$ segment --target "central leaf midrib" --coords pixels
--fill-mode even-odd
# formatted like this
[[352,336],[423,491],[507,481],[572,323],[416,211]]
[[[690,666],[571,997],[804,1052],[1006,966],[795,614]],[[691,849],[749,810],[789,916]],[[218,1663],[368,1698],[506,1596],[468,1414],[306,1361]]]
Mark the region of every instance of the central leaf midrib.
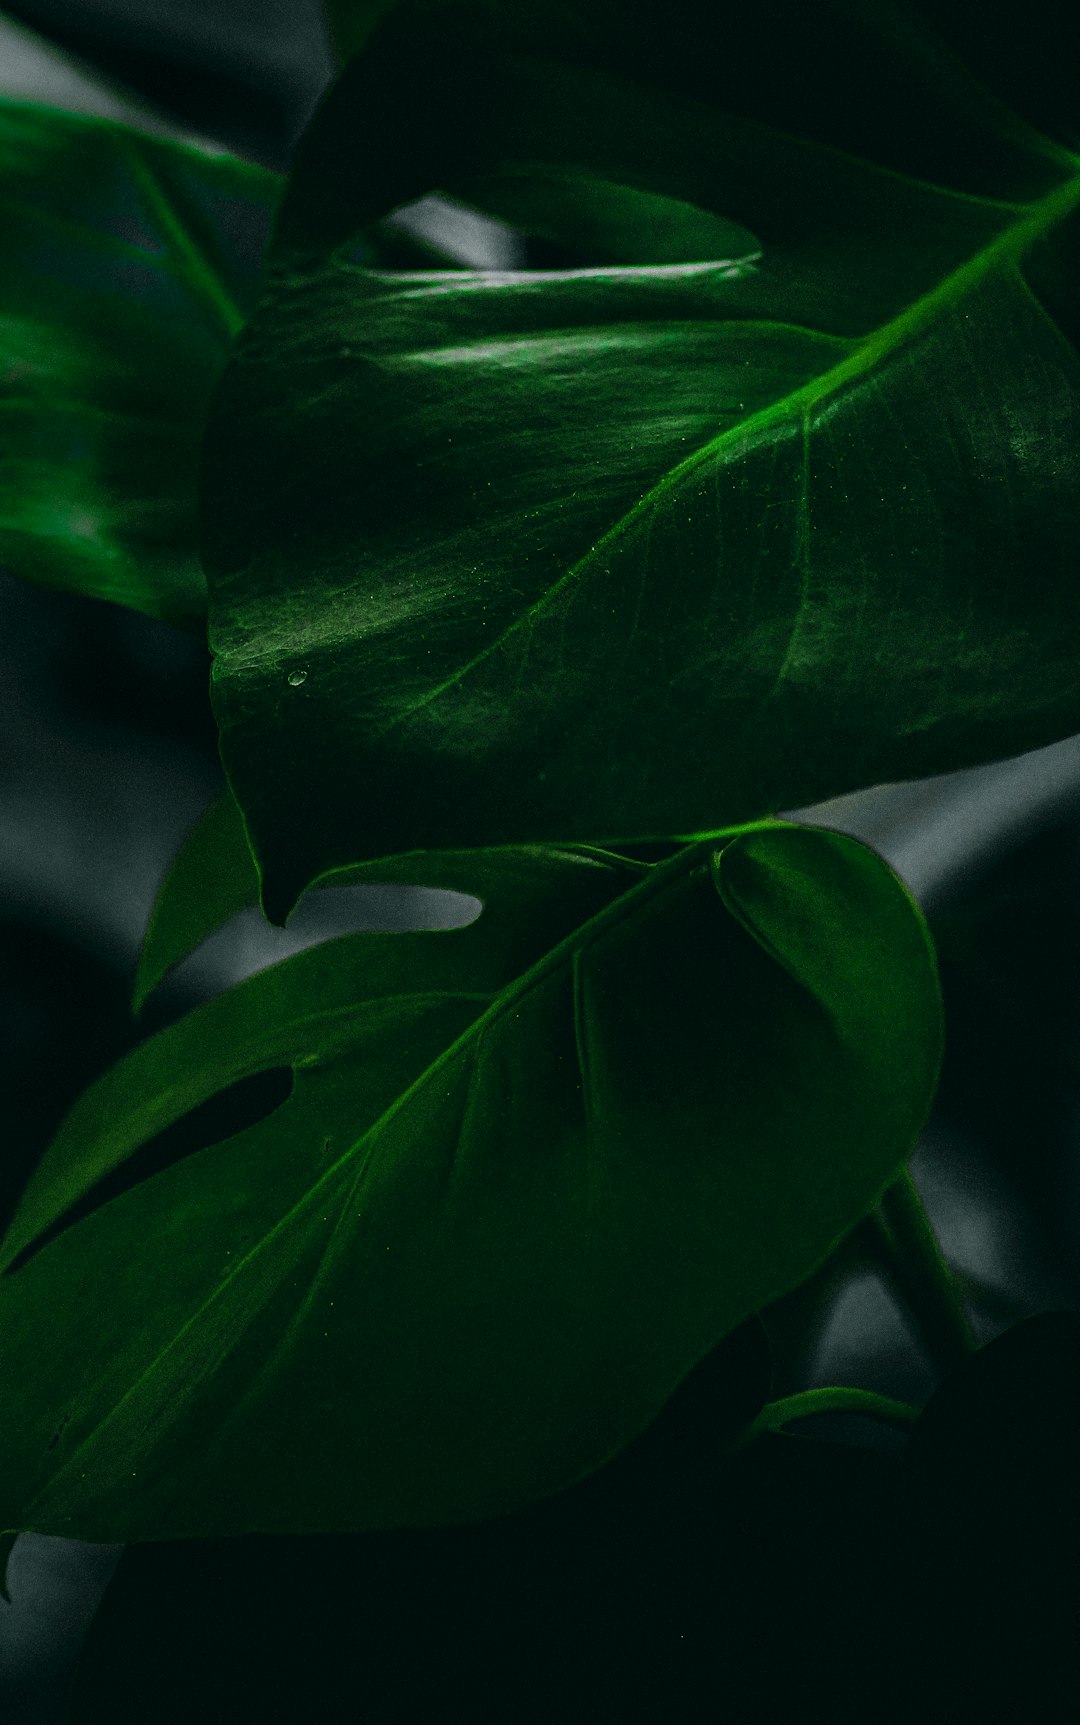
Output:
[[[27,1515],[46,1497],[85,1454],[87,1450],[166,1360],[171,1351],[231,1286],[232,1282],[298,1217],[311,1205],[321,1201],[326,1187],[358,1159],[353,1184],[362,1176],[363,1162],[371,1152],[371,1141],[406,1104],[409,1099],[490,1023],[548,975],[569,955],[580,948],[700,863],[706,843],[689,846],[661,864],[653,865],[647,878],[638,881],[553,946],[541,959],[498,993],[489,1007],[475,1018],[321,1175],[224,1275],[212,1291],[176,1331],[49,1478],[27,1507]],[[746,830],[786,824],[773,819],[748,824]]]
[[[28,203],[23,197],[2,197],[0,201],[0,213],[8,222],[37,229],[120,263],[135,263],[160,269],[162,260],[134,242],[126,241],[104,229],[92,226],[87,221],[59,215],[53,210]],[[111,289],[115,295],[115,283]]]
[[855,351],[800,388],[726,428],[667,471],[535,601],[515,617],[464,664],[421,697],[397,712],[370,736],[371,745],[379,742],[452,688],[503,647],[512,634],[532,622],[561,590],[572,583],[585,567],[670,489],[701,465],[738,446],[755,431],[800,414],[809,414],[820,402],[856,378],[868,374],[888,354],[923,331],[943,307],[960,298],[1005,259],[1020,257],[1030,244],[1080,203],[1080,174],[1028,208],[1020,219],[1008,225],[996,238],[856,347]]

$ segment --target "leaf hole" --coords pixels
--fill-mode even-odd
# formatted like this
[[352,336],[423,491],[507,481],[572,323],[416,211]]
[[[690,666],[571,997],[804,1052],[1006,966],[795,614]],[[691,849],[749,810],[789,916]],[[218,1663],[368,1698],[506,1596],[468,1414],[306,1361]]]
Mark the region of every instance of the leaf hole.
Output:
[[275,1067],[234,1082],[149,1139],[101,1179],[47,1229],[37,1236],[12,1262],[5,1274],[14,1274],[60,1234],[115,1199],[182,1160],[263,1122],[290,1098],[294,1075],[290,1067]]

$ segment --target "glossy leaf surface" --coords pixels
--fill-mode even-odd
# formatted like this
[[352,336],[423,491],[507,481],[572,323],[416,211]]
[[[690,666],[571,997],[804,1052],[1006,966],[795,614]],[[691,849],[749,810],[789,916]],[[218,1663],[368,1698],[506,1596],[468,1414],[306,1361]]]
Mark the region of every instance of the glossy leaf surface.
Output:
[[6,101],[0,116],[0,565],[40,584],[116,601],[172,622],[200,628],[205,611],[205,585],[198,559],[197,492],[199,446],[211,395],[231,341],[252,298],[279,185],[278,176],[239,160],[143,135],[121,124]]
[[287,1062],[295,1072],[291,1098],[252,1129],[175,1164],[54,1235],[0,1281],[0,1523],[101,1539],[172,1537],[251,1530],[312,1531],[449,1521],[505,1511],[581,1478],[640,1432],[695,1363],[748,1315],[807,1275],[893,1180],[925,1117],[937,1078],[941,1033],[937,972],[923,921],[903,887],[875,854],[841,835],[788,827],[741,836],[711,858],[704,848],[643,872],[593,857],[506,861],[502,889],[476,924],[448,933],[345,936],[260,974],[145,1043],[84,1096],[57,1137],[4,1245],[8,1266],[103,1175],[169,1122],[244,1074]]
[[[984,91],[925,29],[893,12],[763,5],[752,19],[626,6],[623,32],[593,28],[604,8],[550,8],[396,7],[337,83],[301,147],[280,224],[277,272],[217,396],[207,450],[206,549],[221,747],[277,917],[316,874],[359,858],[425,846],[683,838],[882,780],[923,775],[1034,747],[1080,726],[1075,572],[1080,386],[1073,287],[1080,160]],[[349,246],[387,210],[437,185],[562,246],[567,269],[398,275],[357,265]],[[710,226],[754,237],[752,252],[705,251]]]

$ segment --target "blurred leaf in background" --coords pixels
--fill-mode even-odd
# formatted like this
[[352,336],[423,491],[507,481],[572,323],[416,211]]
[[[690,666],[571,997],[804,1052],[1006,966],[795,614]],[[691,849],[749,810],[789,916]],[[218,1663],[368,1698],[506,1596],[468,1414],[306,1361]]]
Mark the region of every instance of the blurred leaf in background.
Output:
[[199,449],[211,395],[229,347],[253,296],[279,185],[274,174],[235,159],[140,133],[121,124],[11,101],[0,103],[0,241],[5,261],[0,298],[0,564],[25,579],[117,602],[198,631],[204,626],[205,587],[198,559],[197,494]]

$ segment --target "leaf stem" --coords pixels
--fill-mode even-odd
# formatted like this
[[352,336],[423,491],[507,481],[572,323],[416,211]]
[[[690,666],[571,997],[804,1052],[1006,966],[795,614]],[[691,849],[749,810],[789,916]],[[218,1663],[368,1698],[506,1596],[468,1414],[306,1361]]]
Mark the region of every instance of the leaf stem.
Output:
[[906,1402],[861,1388],[838,1386],[829,1386],[806,1390],[766,1404],[749,1429],[748,1438],[753,1438],[764,1432],[776,1432],[791,1421],[822,1414],[853,1414],[904,1427],[912,1426],[919,1417],[919,1410]]
[[885,1193],[875,1213],[867,1221],[867,1236],[876,1260],[910,1310],[929,1358],[944,1376],[962,1362],[977,1346],[958,1283],[945,1259],[911,1174],[906,1168],[898,1181]]

